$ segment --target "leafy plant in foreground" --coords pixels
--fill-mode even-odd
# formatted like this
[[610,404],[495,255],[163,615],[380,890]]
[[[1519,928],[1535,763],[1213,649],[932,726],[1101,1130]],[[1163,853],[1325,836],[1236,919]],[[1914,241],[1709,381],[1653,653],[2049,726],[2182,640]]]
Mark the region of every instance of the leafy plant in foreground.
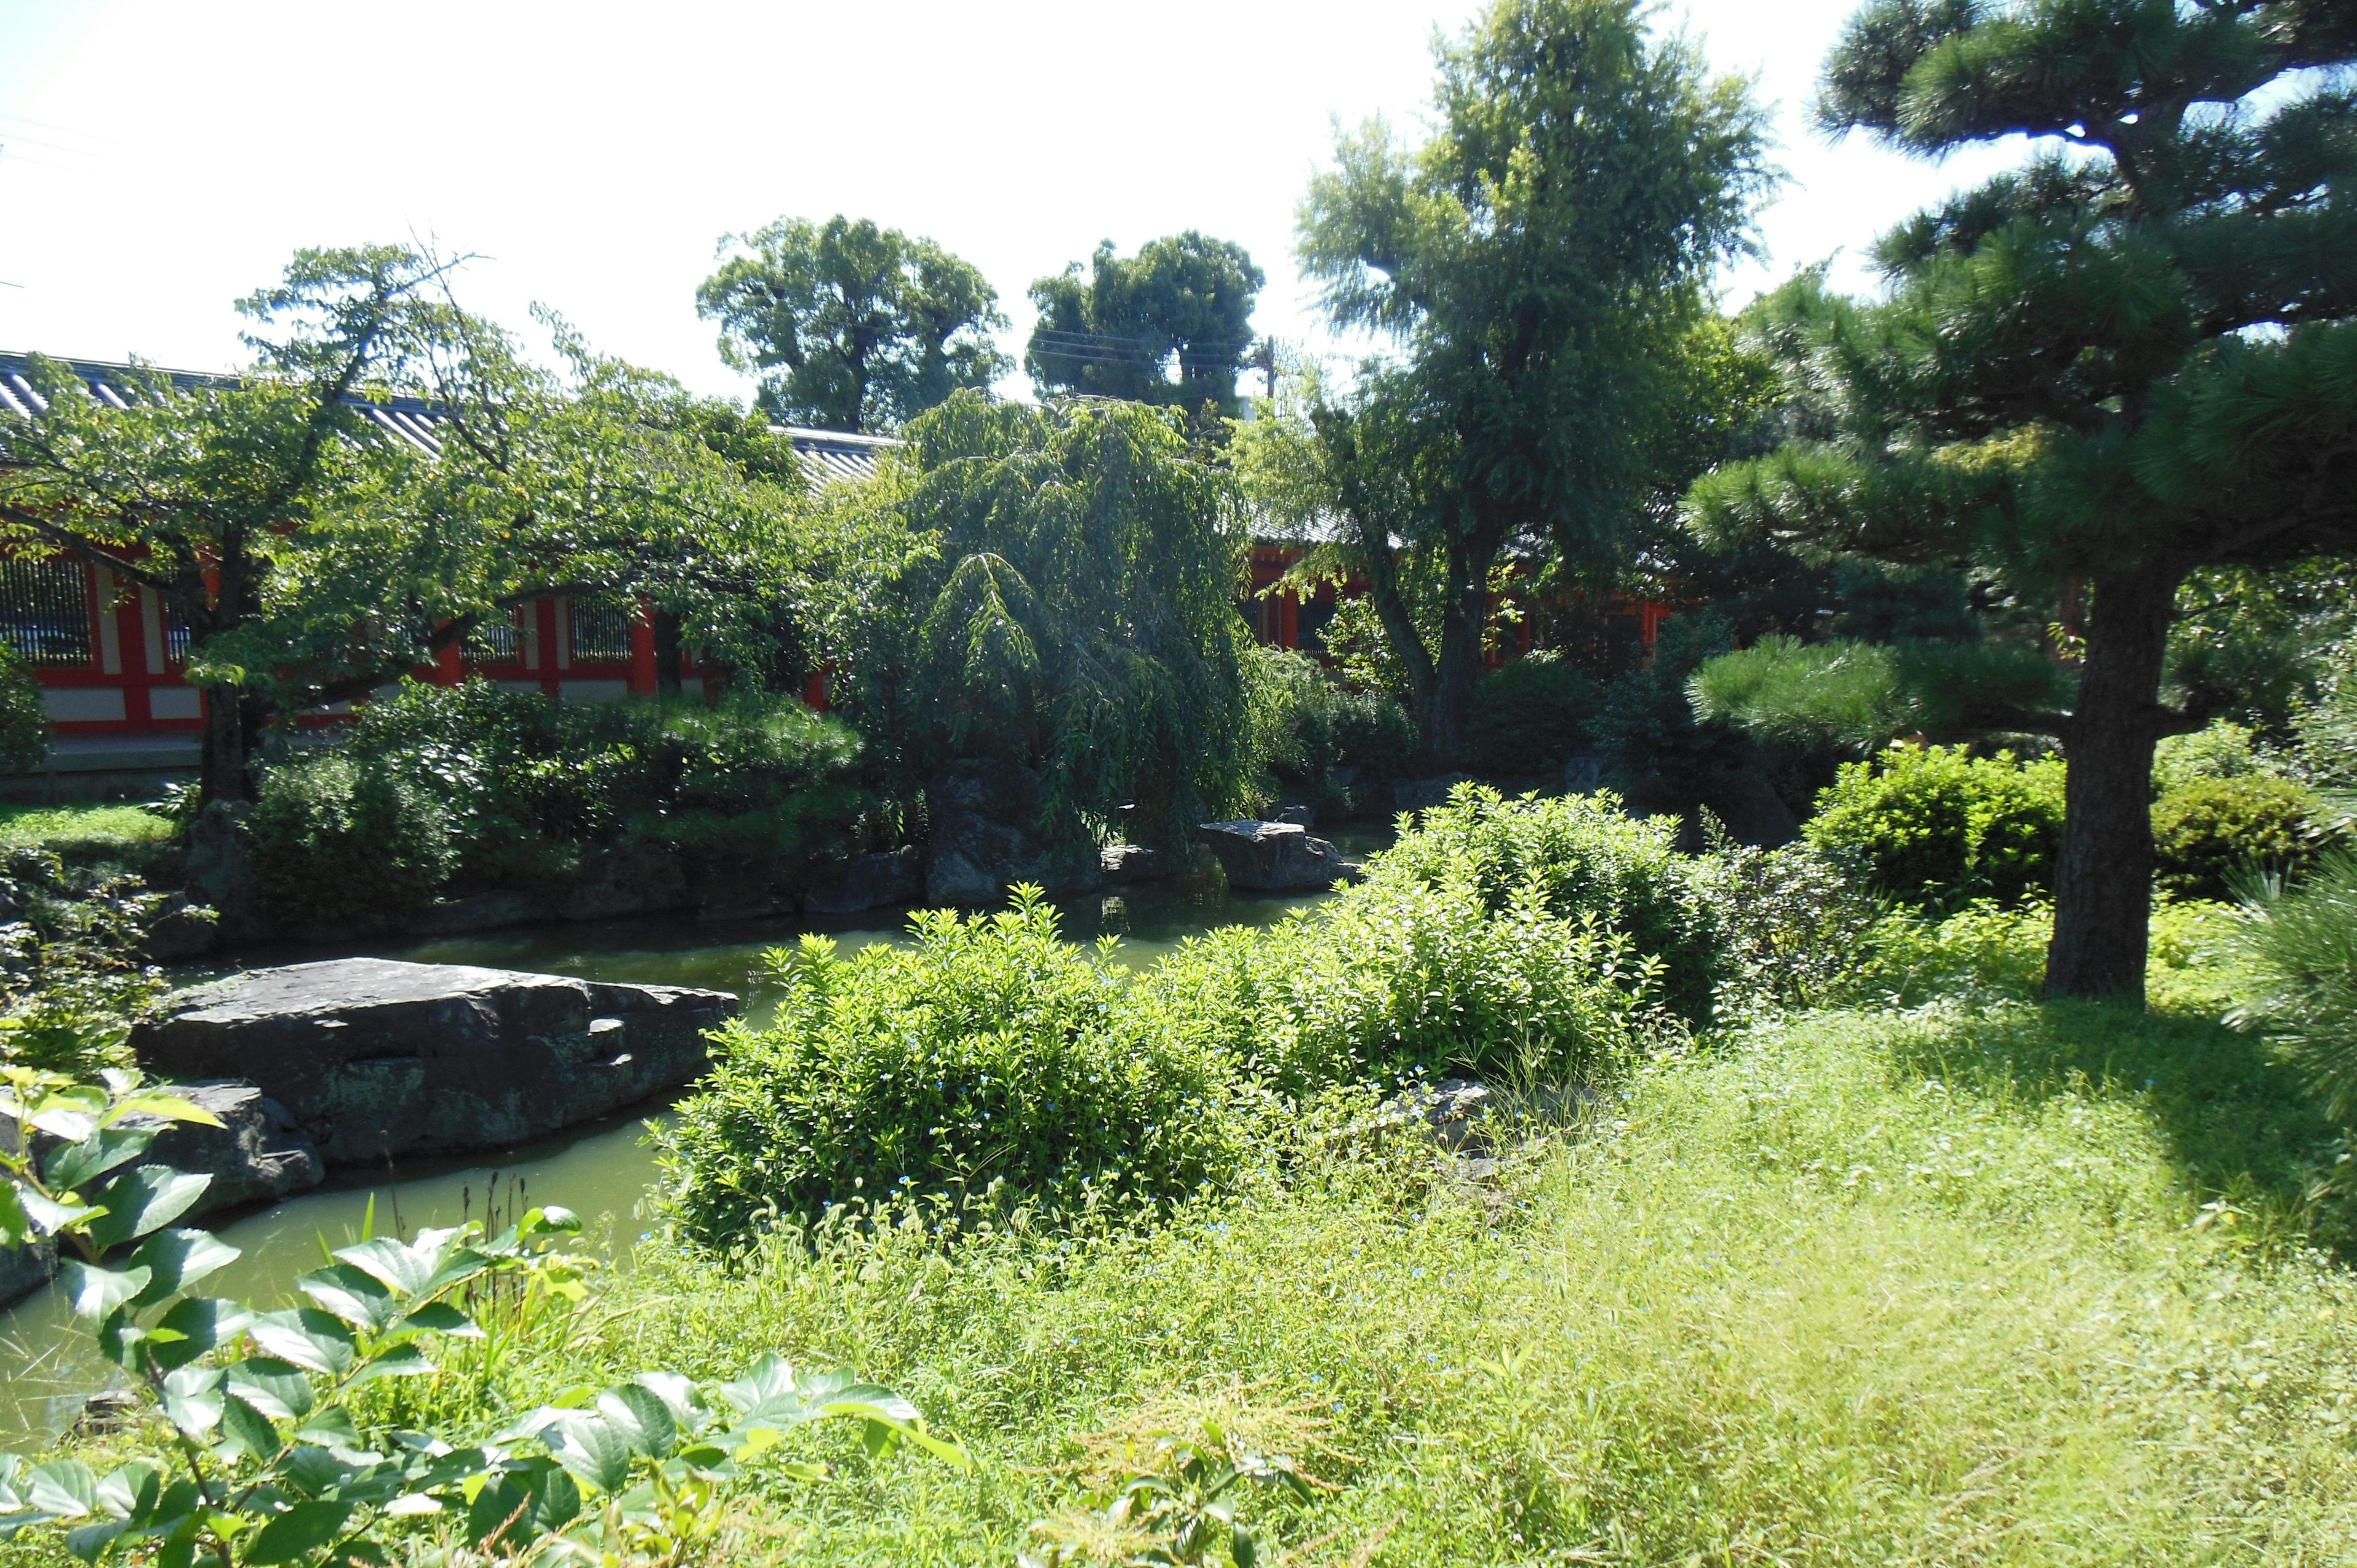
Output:
[[[569,1391],[487,1440],[458,1445],[435,1432],[364,1427],[354,1395],[378,1380],[434,1374],[427,1344],[482,1334],[464,1303],[501,1274],[570,1282],[577,1265],[550,1243],[580,1229],[568,1210],[533,1208],[493,1238],[476,1224],[348,1245],[297,1283],[310,1305],[268,1312],[192,1290],[240,1254],[205,1231],[169,1227],[199,1198],[210,1177],[135,1165],[166,1120],[220,1124],[199,1107],[117,1072],[101,1087],[11,1068],[0,1110],[15,1122],[0,1160],[0,1245],[54,1241],[74,1251],[60,1270],[76,1314],[93,1325],[98,1346],[170,1425],[176,1465],[135,1459],[102,1477],[72,1456],[35,1464],[0,1455],[0,1539],[40,1526],[63,1526],[66,1548],[89,1563],[134,1553],[162,1567],[386,1563],[386,1537],[428,1519],[457,1530],[470,1548],[512,1557],[539,1551],[596,1562],[683,1563],[711,1546],[725,1525],[719,1488],[794,1428],[823,1419],[859,1420],[874,1455],[905,1443],[963,1462],[957,1446],[927,1433],[913,1405],[845,1374],[799,1374],[772,1355],[735,1382],[702,1385],[669,1372],[648,1372],[610,1389]],[[794,1463],[787,1473],[816,1478],[818,1467]]]
[[2274,881],[2261,884],[2248,908],[2243,950],[2258,981],[2255,996],[2228,1017],[2230,1023],[2264,1029],[2326,1096],[2330,1114],[2345,1120],[2357,1106],[2357,856],[2341,850],[2325,856],[2309,882],[2286,892]]

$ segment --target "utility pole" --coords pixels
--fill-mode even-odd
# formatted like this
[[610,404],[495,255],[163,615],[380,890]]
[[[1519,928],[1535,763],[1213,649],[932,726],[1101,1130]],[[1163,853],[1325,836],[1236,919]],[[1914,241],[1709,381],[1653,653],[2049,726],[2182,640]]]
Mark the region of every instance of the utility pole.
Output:
[[1276,381],[1275,340],[1272,338],[1264,338],[1253,358],[1247,362],[1251,368],[1262,371],[1265,377],[1265,394],[1271,401],[1275,400]]

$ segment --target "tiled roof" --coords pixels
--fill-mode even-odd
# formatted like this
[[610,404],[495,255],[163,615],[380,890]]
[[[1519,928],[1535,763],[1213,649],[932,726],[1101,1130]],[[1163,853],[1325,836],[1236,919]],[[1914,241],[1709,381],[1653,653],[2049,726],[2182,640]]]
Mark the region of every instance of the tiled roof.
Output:
[[[802,427],[772,427],[788,436],[807,474],[818,486],[874,476],[881,451],[899,444],[889,438]],[[141,398],[140,382],[160,373],[180,389],[237,386],[238,378],[101,361],[59,360],[82,379],[93,396],[116,407],[128,407]],[[376,401],[355,393],[349,400],[382,431],[431,455],[440,451],[437,429],[444,418],[428,402],[409,396]],[[29,379],[29,355],[0,350],[0,413],[35,418],[47,406]]]

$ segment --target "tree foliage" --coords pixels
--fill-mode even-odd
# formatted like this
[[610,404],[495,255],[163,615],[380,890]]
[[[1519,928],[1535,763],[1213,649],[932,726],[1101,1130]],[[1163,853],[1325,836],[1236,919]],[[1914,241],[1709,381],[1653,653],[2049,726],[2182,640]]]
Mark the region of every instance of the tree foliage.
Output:
[[1225,417],[1238,413],[1236,377],[1252,347],[1251,315],[1265,276],[1243,247],[1191,231],[1149,242],[1131,259],[1119,258],[1110,240],[1100,243],[1085,274],[1077,261],[1060,274],[1036,280],[1028,292],[1039,316],[1026,352],[1026,366],[1043,395],[1085,393],[1198,410],[1208,403]]
[[726,364],[760,378],[759,408],[781,422],[853,432],[894,429],[964,387],[985,388],[1010,367],[989,336],[1006,324],[995,293],[977,268],[933,242],[839,215],[822,224],[786,217],[751,233],[723,239],[721,265],[697,290],[698,312],[721,325],[720,352]]
[[[127,407],[94,397],[70,366],[37,360],[32,376],[44,407],[1,428],[10,461],[0,468],[0,545],[79,556],[156,594],[190,628],[189,680],[206,689],[205,798],[250,796],[248,757],[265,725],[296,712],[359,696],[458,645],[479,625],[546,595],[644,595],[726,660],[758,658],[780,602],[810,615],[803,496],[790,442],[726,405],[696,399],[668,380],[597,355],[554,322],[563,372],[533,365],[507,334],[454,302],[449,263],[400,246],[298,252],[280,284],[241,301],[257,360],[238,379],[195,380],[133,370]],[[433,419],[399,434],[377,414],[400,397],[418,399]]]
[[1826,66],[1819,121],[1928,157],[2017,134],[2034,144],[2026,164],[1900,224],[1877,248],[1889,292],[1877,300],[1837,297],[1813,274],[1787,285],[1767,330],[1789,366],[1798,411],[1792,440],[1770,456],[1727,467],[1695,490],[1692,521],[1714,539],[1768,536],[1803,549],[1973,567],[2057,613],[2077,589],[2086,603],[2077,689],[2067,708],[1990,714],[2001,727],[2056,734],[2071,755],[2070,822],[2060,857],[2050,987],[2064,994],[2141,994],[2153,852],[2146,795],[2156,739],[2207,718],[2159,702],[2177,594],[2201,567],[2262,566],[2357,549],[2350,474],[2357,442],[2357,212],[2350,203],[2357,107],[2341,70],[2357,59],[2357,27],[2345,6],[2293,0],[1875,0],[1857,13]]
[[[1666,432],[1684,418],[1712,266],[1741,250],[1752,206],[1765,186],[1760,116],[1739,81],[1712,80],[1691,45],[1653,35],[1636,0],[1501,0],[1477,27],[1440,50],[1436,134],[1421,148],[1404,147],[1380,122],[1341,139],[1334,167],[1315,178],[1299,216],[1300,254],[1338,328],[1380,332],[1397,345],[1394,358],[1364,367],[1353,392],[1311,411],[1329,508],[1343,521],[1392,642],[1405,663],[1429,746],[1443,759],[1459,751],[1497,564],[1512,553],[1577,555],[1626,535],[1658,473]],[[1432,579],[1440,608],[1437,640],[1419,631],[1403,578],[1421,572]]]
[[1247,629],[1235,610],[1243,531],[1232,477],[1189,444],[1181,414],[1124,403],[1042,408],[993,403],[972,392],[959,394],[908,428],[908,446],[858,504],[898,519],[920,542],[889,613],[876,617],[849,659],[846,700],[906,767],[923,776],[957,758],[990,758],[1034,772],[1043,784],[1046,826],[1069,836],[1134,800],[1150,832],[1169,835],[1239,802],[1252,769],[1240,660]]

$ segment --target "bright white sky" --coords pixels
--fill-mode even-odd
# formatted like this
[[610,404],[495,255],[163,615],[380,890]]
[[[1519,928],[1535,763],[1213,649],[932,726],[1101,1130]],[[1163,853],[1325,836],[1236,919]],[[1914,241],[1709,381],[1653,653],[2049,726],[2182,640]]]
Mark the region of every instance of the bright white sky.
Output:
[[[231,300],[270,280],[296,246],[419,237],[480,255],[460,282],[463,300],[520,328],[535,300],[565,314],[600,349],[669,371],[700,390],[743,395],[692,304],[720,236],[780,216],[851,213],[934,238],[982,267],[1014,320],[1005,344],[1017,357],[1030,322],[1026,286],[1110,238],[1123,250],[1189,226],[1243,243],[1269,274],[1256,324],[1286,341],[1331,349],[1290,257],[1294,206],[1332,143],[1332,124],[1382,113],[1413,131],[1427,97],[1434,29],[1457,30],[1477,7],[1464,0],[1197,0],[1182,8],[1105,0],[867,0],[863,4],[689,0],[623,6],[591,0],[418,0],[369,6],[298,0],[0,0],[0,348],[218,370],[242,362]],[[1852,0],[1669,0],[1667,25],[1687,22],[1720,70],[1756,75],[1777,113],[1789,185],[1762,222],[1770,260],[1726,280],[1732,301],[1837,252],[1836,277],[1861,285],[1857,253],[1878,230],[2008,157],[1996,151],[1928,168],[1857,142],[1828,147],[1804,124],[1815,71]]]

